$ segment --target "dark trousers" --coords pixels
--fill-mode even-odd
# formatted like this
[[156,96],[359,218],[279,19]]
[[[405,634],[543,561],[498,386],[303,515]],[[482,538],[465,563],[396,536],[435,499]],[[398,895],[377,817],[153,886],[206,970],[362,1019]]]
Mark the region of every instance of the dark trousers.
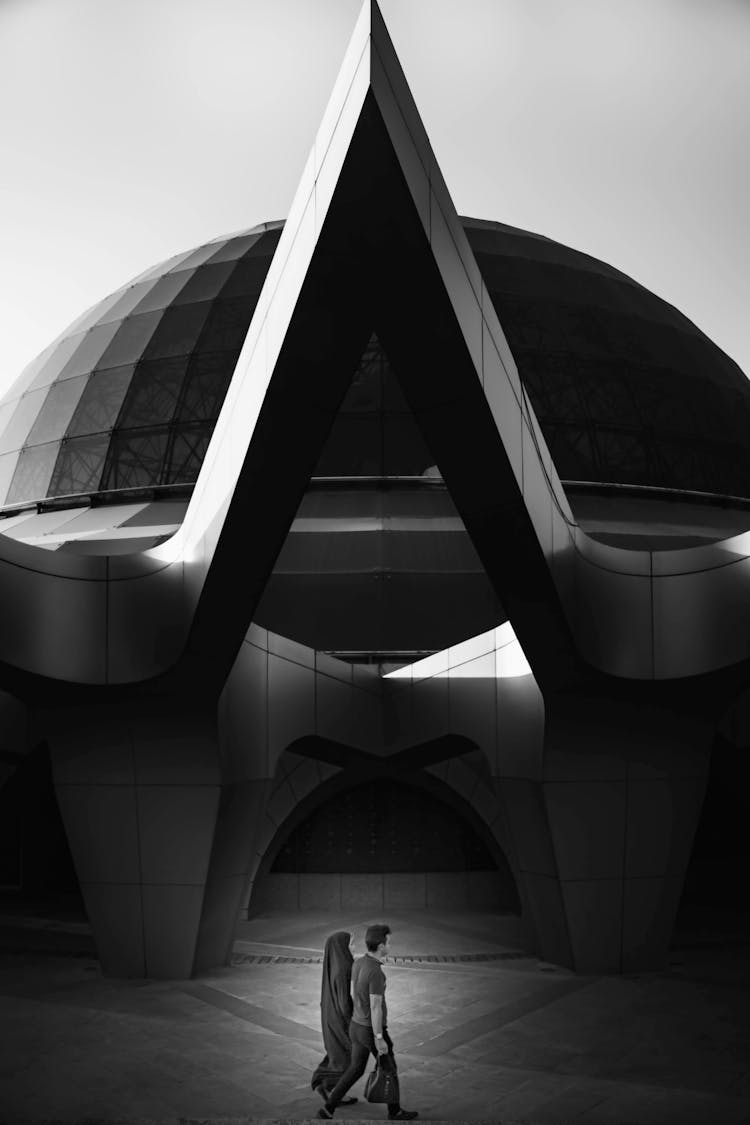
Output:
[[[369,1026],[359,1025],[352,1021],[349,1028],[351,1043],[351,1061],[336,1085],[329,1093],[325,1105],[333,1111],[352,1086],[364,1073],[368,1058],[371,1054],[377,1058],[378,1054],[374,1034]],[[395,1060],[393,1052],[393,1044],[387,1029],[383,1028],[384,1040],[388,1048],[388,1053],[395,1067]],[[388,1105],[388,1114],[396,1113],[400,1107],[399,1102]]]

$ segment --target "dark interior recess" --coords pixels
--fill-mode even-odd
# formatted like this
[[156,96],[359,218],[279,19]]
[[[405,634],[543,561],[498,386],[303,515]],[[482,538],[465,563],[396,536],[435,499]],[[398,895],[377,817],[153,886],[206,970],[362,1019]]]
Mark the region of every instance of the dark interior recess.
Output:
[[360,784],[333,797],[317,808],[294,830],[278,852],[271,868],[272,872],[378,873],[383,872],[496,870],[498,865],[473,827],[450,806],[421,788],[395,781],[379,779]]

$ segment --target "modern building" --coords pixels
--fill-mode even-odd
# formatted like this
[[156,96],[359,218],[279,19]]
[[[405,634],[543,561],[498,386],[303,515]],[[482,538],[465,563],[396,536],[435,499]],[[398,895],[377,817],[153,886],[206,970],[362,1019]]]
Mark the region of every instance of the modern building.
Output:
[[659,967],[666,955],[717,741],[745,746],[750,642],[750,386],[738,367],[679,312],[613,267],[536,234],[456,214],[375,2],[365,3],[289,216],[185,252],[142,275],[92,308],[25,371],[0,405],[0,746],[7,779],[40,745],[49,751],[57,803],[104,969],[111,974],[183,977],[227,961],[238,917],[247,909],[324,905],[376,916],[403,907],[481,908],[520,912],[528,944],[547,959],[589,972]]

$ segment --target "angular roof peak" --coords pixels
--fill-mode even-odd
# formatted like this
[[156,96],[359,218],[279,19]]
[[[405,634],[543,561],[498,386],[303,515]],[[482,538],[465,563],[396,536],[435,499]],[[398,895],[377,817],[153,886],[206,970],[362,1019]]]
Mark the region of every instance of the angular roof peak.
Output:
[[[252,616],[364,344],[375,329],[391,354],[407,398],[488,573],[515,625],[528,636],[544,618],[544,643],[532,655],[552,675],[558,649],[570,653],[570,640],[549,566],[561,543],[568,549],[573,518],[462,225],[445,184],[377,3],[367,0],[361,10],[261,294],[183,526],[174,538],[153,553],[156,557],[204,559],[189,649],[202,661],[210,656],[216,674],[221,675],[220,647],[231,662]],[[252,510],[257,550],[249,567],[241,549]],[[228,625],[223,601],[234,589],[233,622]],[[513,525],[512,551],[502,528]]]

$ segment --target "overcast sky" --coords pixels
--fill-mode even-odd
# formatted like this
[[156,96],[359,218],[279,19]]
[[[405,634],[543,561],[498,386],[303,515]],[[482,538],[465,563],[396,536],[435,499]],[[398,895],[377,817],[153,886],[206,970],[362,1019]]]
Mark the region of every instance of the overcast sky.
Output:
[[[359,0],[0,0],[0,394],[27,362],[88,306],[162,258],[228,232],[285,216],[360,7]],[[605,259],[682,309],[750,374],[750,0],[382,0],[381,8],[459,213],[499,220],[540,232]]]

